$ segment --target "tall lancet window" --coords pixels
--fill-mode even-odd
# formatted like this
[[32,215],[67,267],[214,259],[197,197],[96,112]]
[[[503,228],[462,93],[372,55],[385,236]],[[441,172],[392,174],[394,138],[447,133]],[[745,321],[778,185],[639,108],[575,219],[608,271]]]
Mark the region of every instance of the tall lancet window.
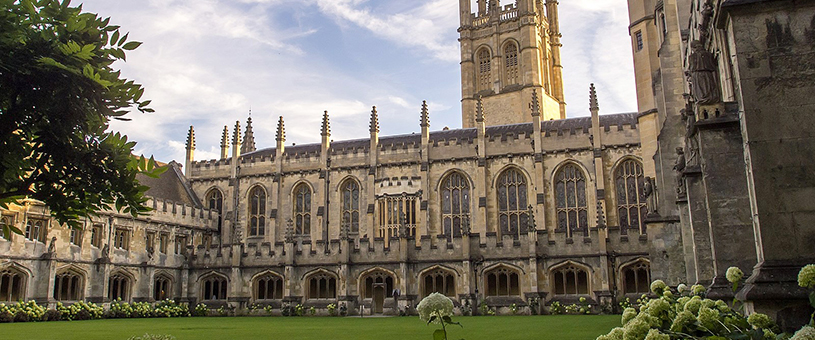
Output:
[[342,206],[342,217],[341,222],[343,230],[347,230],[349,232],[355,233],[359,232],[359,221],[360,217],[359,204],[359,184],[355,181],[349,178],[343,185],[341,190]]
[[617,195],[617,209],[621,230],[632,229],[638,229],[641,233],[645,233],[644,224],[644,219],[647,212],[646,203],[641,194],[645,183],[642,166],[637,160],[629,159],[620,164],[616,170],[615,179],[615,187]]
[[461,173],[455,172],[446,177],[441,186],[442,210],[442,220],[443,232],[449,238],[454,236],[459,237],[465,224],[468,224],[470,219],[470,188],[469,181]]
[[588,221],[588,214],[586,194],[586,182],[582,171],[574,164],[567,164],[560,169],[555,177],[556,208],[557,212],[557,229],[566,231],[569,238],[575,230],[582,230],[587,233]]
[[491,90],[491,58],[489,50],[486,48],[481,48],[477,54],[478,70],[477,68],[478,86],[478,91]]
[[311,232],[310,228],[311,224],[311,201],[312,193],[310,187],[304,183],[300,183],[294,190],[294,210],[295,230],[295,234],[300,235],[309,235]]
[[528,203],[527,196],[527,184],[526,179],[523,173],[517,169],[512,168],[506,170],[500,175],[497,185],[497,194],[499,213],[499,224],[502,235],[511,235],[517,238],[520,234],[522,228],[526,226],[528,222],[528,212],[527,207]]
[[249,199],[249,236],[261,236],[265,235],[266,217],[266,192],[262,187],[257,186],[250,190]]
[[504,49],[505,69],[505,73],[506,81],[505,85],[514,85],[519,83],[518,47],[512,42],[510,42],[505,45]]

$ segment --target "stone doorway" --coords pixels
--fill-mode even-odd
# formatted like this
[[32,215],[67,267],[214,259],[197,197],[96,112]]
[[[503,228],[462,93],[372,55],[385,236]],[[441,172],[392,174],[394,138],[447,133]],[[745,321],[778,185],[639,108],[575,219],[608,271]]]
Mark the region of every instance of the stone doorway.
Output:
[[373,286],[373,314],[383,314],[384,310],[384,305],[386,294],[386,288],[384,283],[375,283]]

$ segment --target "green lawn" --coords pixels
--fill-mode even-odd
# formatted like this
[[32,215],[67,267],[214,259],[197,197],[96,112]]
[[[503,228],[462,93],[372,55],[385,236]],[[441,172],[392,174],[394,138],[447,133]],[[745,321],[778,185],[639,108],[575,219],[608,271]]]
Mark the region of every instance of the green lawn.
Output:
[[[179,340],[194,339],[329,339],[333,340],[354,339],[387,340],[414,339],[431,339],[436,325],[427,326],[417,317],[351,318],[309,317],[208,317],[201,318],[143,319],[125,319],[61,322],[16,323],[0,324],[0,339],[6,340],[23,339],[75,339],[80,340],[107,339],[126,339],[133,335],[154,334],[171,334]],[[604,316],[578,316],[560,315],[556,316],[523,316],[457,317],[453,320],[461,322],[465,328],[455,327],[448,332],[450,340],[464,339],[469,340],[522,340],[526,339],[591,340],[620,324],[620,317],[616,315]]]

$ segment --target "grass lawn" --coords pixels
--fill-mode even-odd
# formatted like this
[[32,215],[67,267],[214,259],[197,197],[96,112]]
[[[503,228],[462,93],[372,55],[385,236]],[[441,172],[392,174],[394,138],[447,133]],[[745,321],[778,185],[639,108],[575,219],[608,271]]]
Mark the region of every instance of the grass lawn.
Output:
[[[220,339],[329,339],[333,340],[354,339],[386,340],[417,339],[431,339],[436,325],[427,326],[417,317],[347,318],[311,317],[209,317],[205,318],[132,319],[93,320],[89,321],[21,323],[0,324],[0,339],[6,340],[63,339],[91,340],[98,339],[126,339],[132,336],[146,333],[174,335],[178,340],[197,339],[215,340]],[[448,332],[450,340],[464,339],[469,340],[519,340],[532,339],[577,340],[592,340],[620,324],[620,317],[616,315],[603,316],[560,315],[556,316],[505,316],[483,317],[457,317],[453,320],[461,322],[464,328],[454,326]]]

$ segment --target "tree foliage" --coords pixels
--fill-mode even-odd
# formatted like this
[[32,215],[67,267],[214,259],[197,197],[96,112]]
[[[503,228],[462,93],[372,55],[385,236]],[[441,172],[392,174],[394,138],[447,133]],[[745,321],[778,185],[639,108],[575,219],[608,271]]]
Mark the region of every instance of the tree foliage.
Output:
[[[79,218],[110,207],[135,216],[146,212],[144,193],[148,188],[139,184],[136,177],[140,172],[156,177],[161,171],[152,159],[132,156],[135,143],[120,133],[108,131],[110,119],[124,120],[129,108],[134,107],[143,113],[154,112],[148,106],[150,101],[141,99],[144,90],[142,86],[124,78],[111,66],[116,60],[126,60],[125,52],[136,48],[142,43],[128,40],[127,34],[121,35],[118,26],[109,24],[109,18],[102,18],[95,14],[82,12],[82,6],[70,7],[70,0],[0,0],[0,206],[6,208],[10,204],[19,204],[25,199],[34,199],[46,203],[57,221],[79,228]],[[9,226],[3,226],[4,233],[21,231]]]

